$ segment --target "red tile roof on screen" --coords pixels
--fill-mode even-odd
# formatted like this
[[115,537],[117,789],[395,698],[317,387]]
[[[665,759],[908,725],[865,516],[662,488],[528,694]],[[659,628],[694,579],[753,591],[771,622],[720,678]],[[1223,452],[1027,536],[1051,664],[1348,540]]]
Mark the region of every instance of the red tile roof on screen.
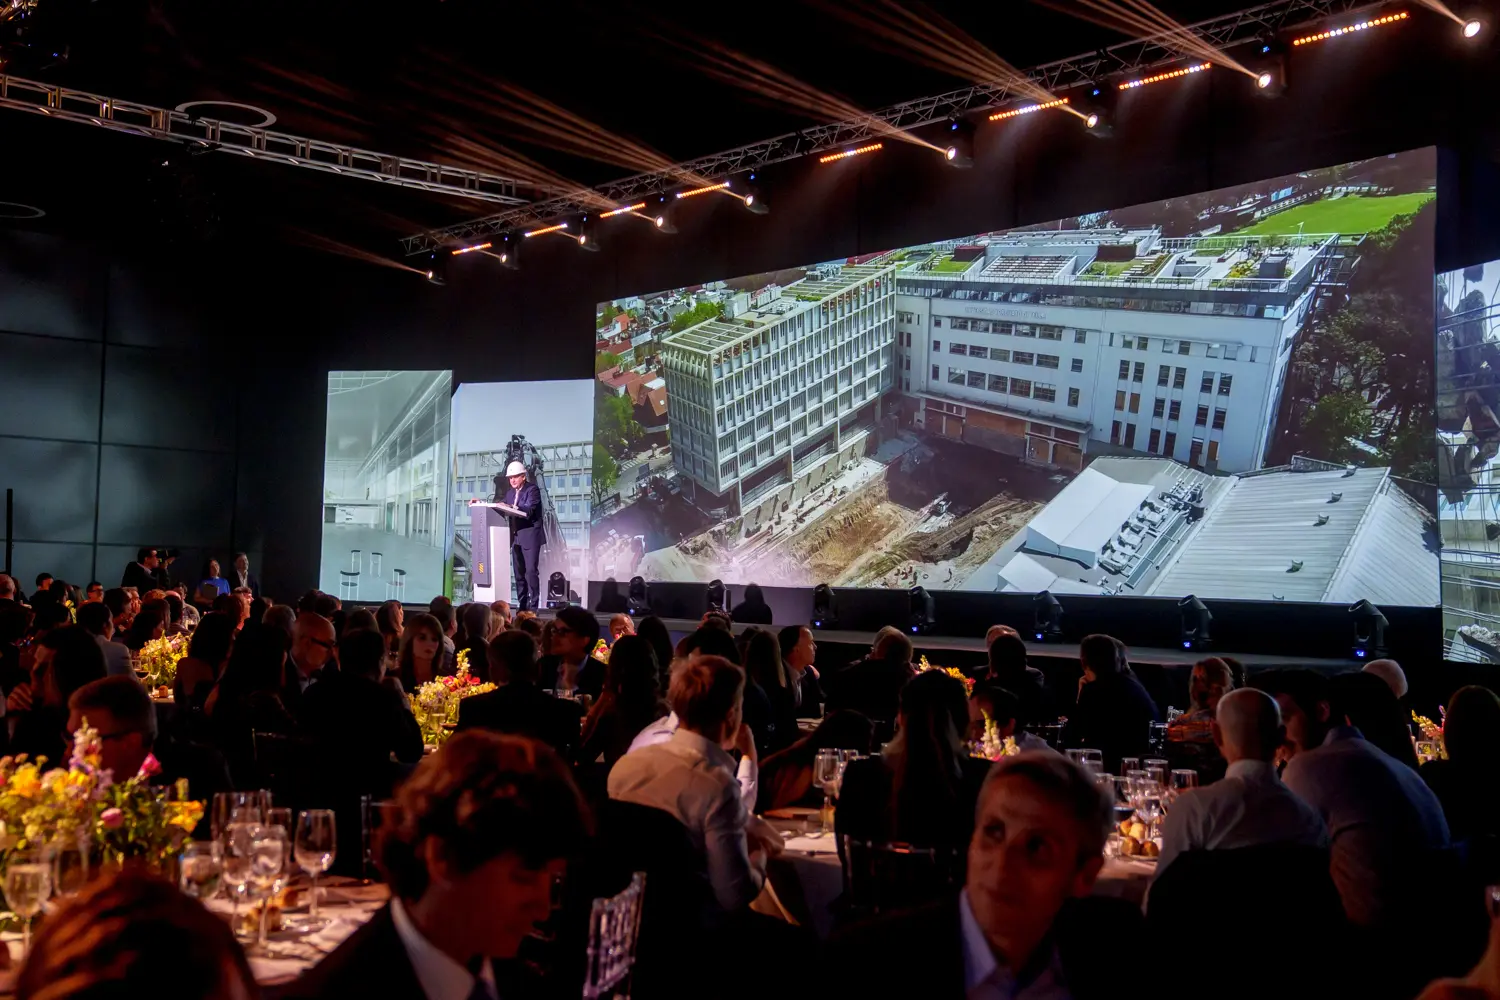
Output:
[[654,416],[659,418],[665,416],[667,412],[667,392],[664,386],[646,391],[645,398]]

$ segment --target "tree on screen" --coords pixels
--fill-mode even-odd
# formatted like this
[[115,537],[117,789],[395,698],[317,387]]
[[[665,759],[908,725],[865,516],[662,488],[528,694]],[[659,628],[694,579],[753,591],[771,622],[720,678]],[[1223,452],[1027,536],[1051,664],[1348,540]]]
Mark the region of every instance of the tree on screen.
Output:
[[596,442],[592,462],[592,492],[594,503],[599,503],[614,490],[618,479],[618,463]]
[[715,302],[703,301],[698,303],[692,308],[678,315],[672,319],[670,326],[671,331],[675,333],[707,320],[717,318],[722,314],[722,306]]
[[596,357],[596,364],[595,369],[596,375],[609,369],[618,367],[621,363],[621,359],[619,355],[606,351],[600,351]]
[[1302,442],[1311,454],[1326,461],[1366,463],[1365,455],[1351,442],[1362,440],[1370,433],[1372,426],[1370,407],[1359,393],[1345,390],[1325,394],[1302,417]]
[[608,392],[600,392],[595,415],[596,454],[600,448],[616,459],[624,458],[633,452],[646,434],[635,418],[632,404],[628,396],[618,396]]

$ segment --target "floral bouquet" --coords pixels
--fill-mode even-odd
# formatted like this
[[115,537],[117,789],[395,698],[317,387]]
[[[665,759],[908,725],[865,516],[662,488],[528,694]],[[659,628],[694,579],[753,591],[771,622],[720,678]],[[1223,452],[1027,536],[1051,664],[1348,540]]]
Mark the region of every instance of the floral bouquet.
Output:
[[605,664],[609,663],[610,648],[604,639],[599,639],[590,654],[593,659]]
[[456,660],[457,673],[467,675],[470,670],[468,661],[469,655],[469,651],[466,647],[457,651],[455,660]]
[[[1427,717],[1412,711],[1412,720],[1421,735],[1416,745],[1419,761],[1424,762],[1433,759],[1447,759],[1447,752],[1443,737],[1443,726],[1446,722],[1445,711],[1440,707],[1440,714],[1444,716],[1444,723],[1440,724]],[[1430,746],[1423,745],[1430,742]]]
[[997,762],[1001,757],[1017,755],[1021,751],[1013,737],[1000,737],[999,727],[993,718],[986,714],[984,736],[975,742],[971,749],[971,756]]
[[456,724],[460,700],[464,698],[495,690],[496,684],[483,682],[469,673],[467,658],[460,656],[458,674],[443,677],[419,686],[413,697],[413,709],[426,744],[438,745],[444,741],[450,731],[448,727]]
[[938,667],[931,664],[924,655],[919,658],[916,668],[918,673],[934,670],[939,670],[960,681],[964,684],[966,695],[972,696],[974,687],[974,680],[966,675],[957,667]]
[[172,687],[175,683],[178,662],[186,655],[190,636],[179,634],[148,641],[142,648],[139,655],[139,668],[146,673],[148,682],[154,687]]

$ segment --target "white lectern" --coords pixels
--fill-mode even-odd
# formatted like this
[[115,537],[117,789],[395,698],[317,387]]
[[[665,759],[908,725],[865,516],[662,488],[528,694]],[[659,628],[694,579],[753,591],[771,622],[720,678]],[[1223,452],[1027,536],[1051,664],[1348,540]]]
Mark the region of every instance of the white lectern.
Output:
[[499,600],[508,601],[512,600],[510,528],[507,514],[520,517],[524,512],[508,504],[477,501],[470,505],[471,519],[471,567],[474,601],[487,604]]

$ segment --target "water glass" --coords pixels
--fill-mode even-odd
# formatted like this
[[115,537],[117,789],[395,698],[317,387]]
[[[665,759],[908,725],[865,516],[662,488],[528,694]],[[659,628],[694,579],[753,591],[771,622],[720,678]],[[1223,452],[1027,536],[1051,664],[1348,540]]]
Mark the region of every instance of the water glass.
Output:
[[1163,752],[1166,748],[1168,725],[1164,723],[1153,722],[1148,725],[1148,742],[1151,748],[1158,753]]
[[336,835],[335,816],[331,809],[304,810],[299,816],[294,838],[294,855],[297,865],[312,878],[309,912],[310,920],[317,921],[319,917],[318,902],[318,876],[330,868],[336,857]]
[[829,835],[832,831],[833,798],[836,793],[843,768],[843,763],[837,750],[826,749],[818,751],[815,760],[813,780],[816,785],[824,790],[825,796],[822,814],[822,823],[819,835]]
[[220,845],[210,841],[192,841],[185,845],[179,860],[180,890],[187,896],[201,900],[211,899],[219,889],[223,871]]
[[261,825],[251,828],[251,885],[257,897],[263,900],[258,930],[257,951],[262,954],[267,953],[269,922],[272,901],[282,886],[285,863],[288,851],[287,832],[283,826]]
[[253,869],[253,832],[259,824],[244,822],[234,822],[225,828],[221,844],[222,879],[232,898],[232,925],[238,934],[238,908],[240,896],[245,895],[252,879]]
[[212,805],[211,822],[211,832],[214,840],[221,840],[226,834],[230,826],[235,823],[259,823],[262,817],[261,792],[230,791],[215,794]]
[[57,894],[62,897],[73,897],[89,880],[90,869],[89,844],[85,838],[81,837],[70,841],[64,840],[57,843],[53,860],[52,884]]
[[1103,762],[1103,755],[1101,751],[1093,749],[1084,749],[1081,751],[1082,757],[1082,763],[1085,768],[1096,774],[1103,773],[1104,769]]
[[1122,757],[1120,762],[1119,771],[1121,775],[1128,775],[1130,771],[1141,769],[1141,763],[1140,758],[1134,757]]
[[52,892],[52,866],[43,849],[15,852],[6,870],[4,880],[4,893],[6,901],[12,911],[23,920],[23,956],[29,953],[32,921]]
[[1173,769],[1170,773],[1170,786],[1175,793],[1198,787],[1198,773],[1193,769]]

